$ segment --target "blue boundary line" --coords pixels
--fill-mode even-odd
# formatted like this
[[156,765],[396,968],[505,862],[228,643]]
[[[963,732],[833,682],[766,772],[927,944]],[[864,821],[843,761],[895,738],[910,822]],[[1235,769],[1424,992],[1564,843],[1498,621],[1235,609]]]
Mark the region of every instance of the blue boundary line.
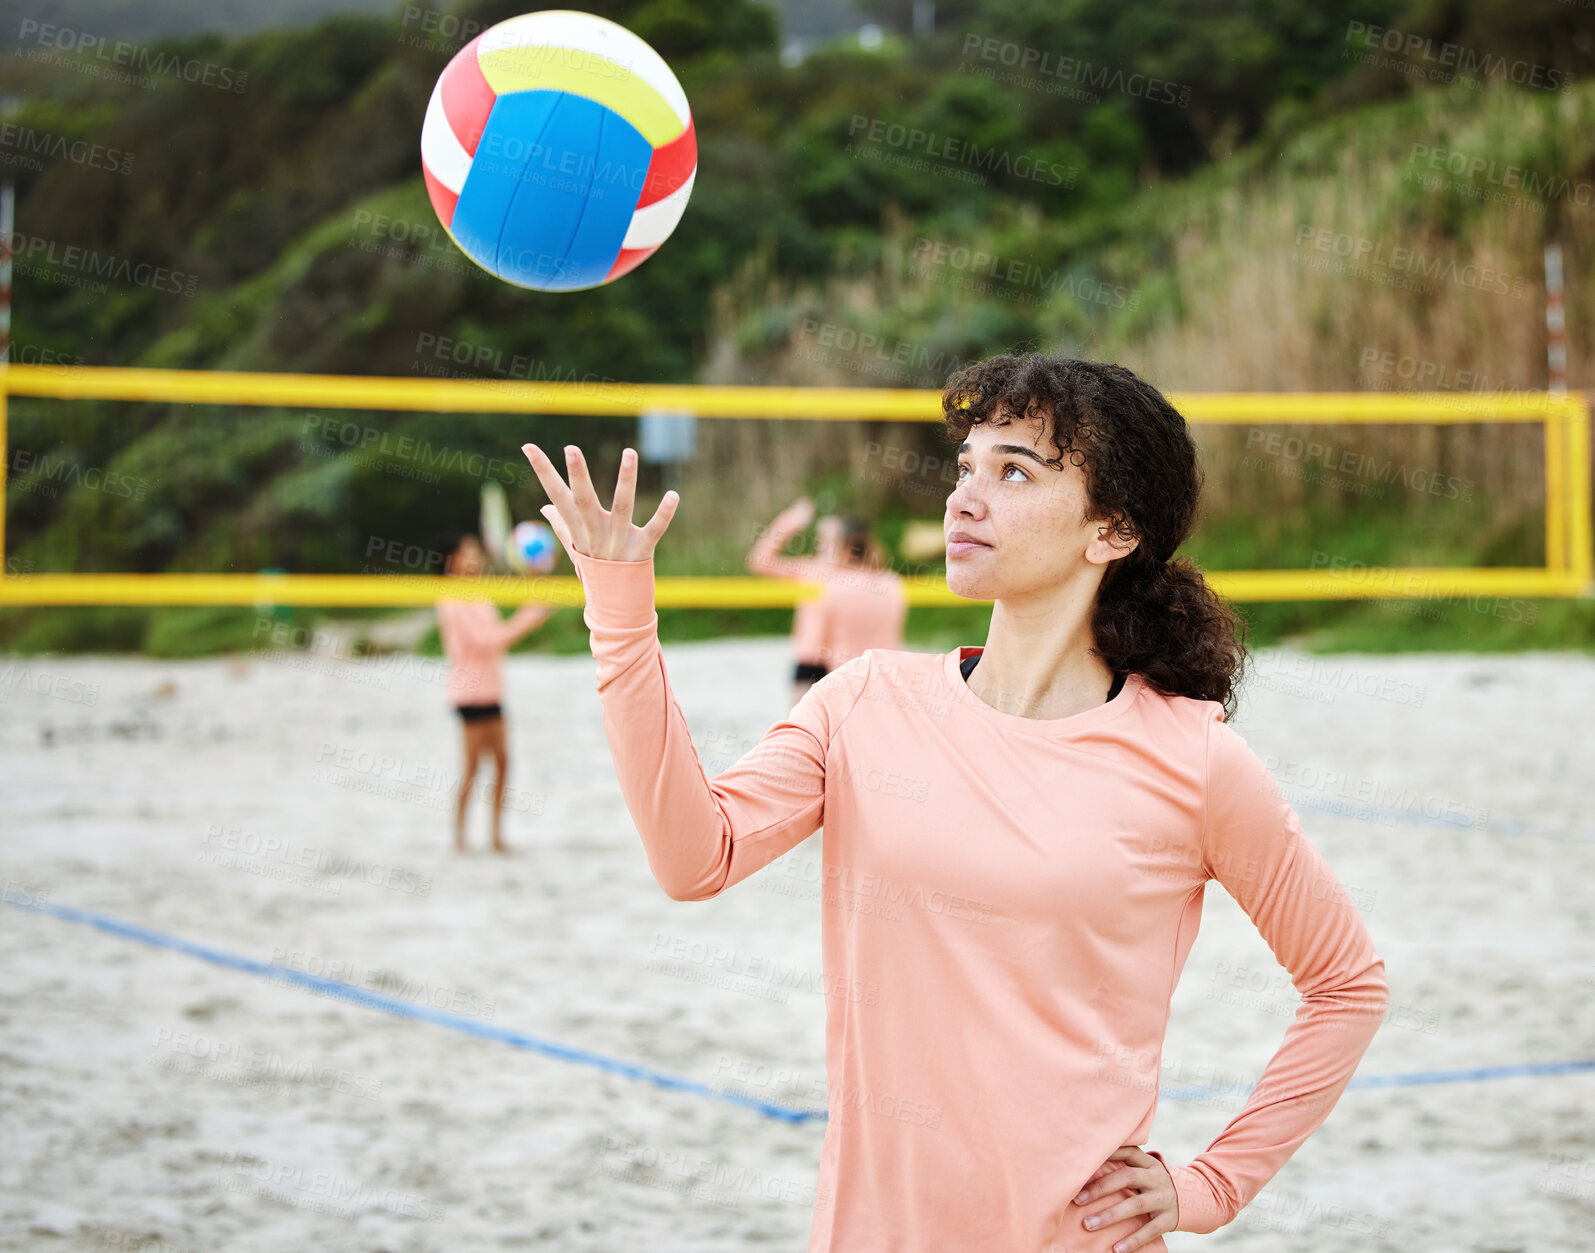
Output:
[[[667,1090],[685,1092],[731,1103],[792,1124],[828,1119],[827,1111],[787,1107],[663,1072],[478,1021],[267,962],[247,958],[87,910],[6,893],[2,900],[13,907],[71,922],[238,971],[320,992],[401,1017],[414,1019],[566,1061],[649,1082]],[[1509,1064],[1462,1069],[1351,1077],[1347,1089],[1414,1086],[1595,1071],[1595,1059],[1557,1062]],[[1233,1085],[1161,1088],[1160,1098],[1178,1101],[1205,1101],[1219,1094],[1245,1097],[1255,1085]]]
[[626,1062],[530,1035],[281,966],[251,959],[90,911],[30,899],[26,901],[7,896],[7,904],[205,961],[215,965],[320,992],[398,1016],[422,1021],[561,1060],[595,1067],[628,1078],[645,1080],[663,1088],[726,1101],[794,1124],[827,1117],[827,1112],[786,1107],[663,1072],[651,1067]]
[[1550,829],[1541,823],[1537,829],[1521,819],[1505,817],[1476,822],[1470,817],[1451,818],[1414,813],[1409,809],[1368,802],[1346,801],[1301,790],[1289,791],[1282,789],[1282,794],[1296,812],[1314,812],[1330,817],[1379,825],[1410,826],[1456,830],[1475,830],[1497,835],[1546,839],[1555,841],[1595,839],[1595,829],[1572,830],[1561,828]]

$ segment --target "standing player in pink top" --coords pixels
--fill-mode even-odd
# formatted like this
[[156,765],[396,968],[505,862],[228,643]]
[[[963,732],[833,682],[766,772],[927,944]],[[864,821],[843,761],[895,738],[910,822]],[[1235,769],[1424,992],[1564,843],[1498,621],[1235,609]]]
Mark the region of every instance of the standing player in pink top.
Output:
[[747,558],[747,569],[753,574],[822,583],[821,596],[799,602],[794,612],[793,645],[796,658],[792,699],[794,706],[814,682],[871,648],[901,650],[908,606],[901,577],[884,566],[880,546],[863,519],[825,515],[817,525],[816,552],[813,558],[781,556],[782,549],[813,520],[815,505],[804,496],[783,511],[760,536]]
[[[437,604],[440,641],[450,665],[450,697],[463,723],[465,758],[455,813],[455,850],[466,852],[465,819],[468,801],[483,755],[491,755],[495,769],[491,825],[492,850],[501,853],[509,851],[502,838],[502,810],[507,781],[507,747],[501,703],[503,655],[522,637],[541,626],[554,611],[554,606],[534,604],[522,605],[509,619],[502,619],[494,605],[486,601],[444,600]],[[440,545],[447,575],[465,578],[477,577],[484,568],[486,554],[474,535],[454,536]]]
[[[525,449],[553,504],[544,509],[583,582],[606,733],[624,797],[656,879],[673,900],[705,900],[737,885],[822,827],[822,919],[828,1121],[821,1151],[808,1253],[925,1253],[930,1250],[1090,1253],[1166,1250],[1165,1232],[1209,1233],[1232,1221],[1331,1112],[1390,1005],[1384,963],[1348,894],[1257,756],[1228,722],[1246,655],[1233,612],[1176,551],[1194,528],[1201,476],[1186,422],[1158,391],[1121,366],[1029,354],[991,358],[960,371],[943,392],[946,428],[957,448],[957,479],[944,515],[950,589],[994,604],[986,643],[937,655],[872,649],[828,674],[734,767],[707,779],[667,677],[657,636],[652,555],[678,504],[669,492],[645,527],[631,525],[637,460],[625,453],[610,511],[601,508],[579,449],[566,448],[569,486],[538,448]],[[1209,881],[1219,882],[1248,915],[1303,997],[1294,1019],[1239,1113],[1187,1164],[1148,1149],[1171,998],[1196,936]]]

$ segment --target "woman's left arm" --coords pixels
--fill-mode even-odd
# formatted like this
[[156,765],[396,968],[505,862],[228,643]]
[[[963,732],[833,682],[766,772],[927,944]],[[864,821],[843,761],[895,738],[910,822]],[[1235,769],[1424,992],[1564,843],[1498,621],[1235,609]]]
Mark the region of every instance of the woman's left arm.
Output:
[[1178,1201],[1177,1230],[1206,1234],[1233,1220],[1329,1115],[1381,1024],[1390,1001],[1384,965],[1351,897],[1305,833],[1267,768],[1236,731],[1216,718],[1208,727],[1206,808],[1201,842],[1205,867],[1247,912],[1304,1000],[1243,1108],[1210,1145],[1188,1165],[1170,1167],[1158,1153],[1151,1154],[1170,1171]]

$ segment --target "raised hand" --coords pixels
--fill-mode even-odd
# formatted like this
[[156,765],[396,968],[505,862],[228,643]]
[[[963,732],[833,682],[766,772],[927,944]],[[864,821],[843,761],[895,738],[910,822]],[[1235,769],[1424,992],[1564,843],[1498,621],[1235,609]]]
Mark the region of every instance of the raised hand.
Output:
[[631,448],[624,449],[610,510],[601,507],[581,451],[574,445],[565,446],[568,486],[550,459],[536,445],[528,443],[522,447],[551,502],[540,510],[562,543],[570,552],[603,560],[649,561],[680,501],[677,492],[668,491],[647,523],[640,528],[631,524],[635,496],[637,453]]
[[816,508],[814,502],[808,496],[802,496],[790,505],[779,515],[780,519],[793,526],[800,528],[806,526],[815,514]]

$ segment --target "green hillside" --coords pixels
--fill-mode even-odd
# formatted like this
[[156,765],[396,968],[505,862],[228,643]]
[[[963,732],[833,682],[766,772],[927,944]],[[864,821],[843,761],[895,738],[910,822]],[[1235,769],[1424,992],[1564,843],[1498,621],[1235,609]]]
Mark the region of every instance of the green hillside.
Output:
[[[1595,183],[1595,92],[1577,76],[1592,50],[1558,34],[1566,5],[1527,25],[1503,4],[1441,11],[1256,4],[1190,42],[1192,4],[939,5],[935,36],[890,35],[876,51],[842,45],[785,67],[771,12],[736,0],[593,5],[651,41],[677,70],[694,108],[701,167],[688,214],[663,250],[620,284],[571,296],[530,293],[493,280],[460,256],[436,222],[418,175],[417,135],[428,92],[455,45],[411,39],[404,21],[341,17],[311,28],[170,45],[248,78],[241,93],[172,79],[134,88],[18,54],[6,70],[24,89],[10,144],[19,183],[15,337],[18,358],[148,366],[579,380],[789,382],[937,386],[951,364],[1022,343],[1125,361],[1170,390],[1398,387],[1409,360],[1457,386],[1543,386],[1543,324],[1537,289],[1539,249],[1553,236],[1567,249],[1574,370],[1593,348],[1591,207],[1578,190]],[[522,442],[579,440],[602,469],[636,433],[630,420],[281,412],[121,404],[12,402],[7,554],[30,570],[359,570],[470,519],[484,472],[505,481],[518,516],[531,516],[541,496],[508,454]],[[1209,467],[1207,523],[1192,552],[1213,568],[1305,563],[1324,548],[1382,561],[1538,562],[1532,433],[1434,428],[1401,433],[1385,451],[1473,483],[1467,508],[1396,490],[1374,500],[1244,468],[1246,432],[1202,432]],[[887,429],[866,424],[709,424],[661,570],[736,573],[751,529],[803,488],[878,514],[889,539],[912,517],[940,516],[936,484],[857,471]],[[1477,606],[1446,606],[1435,619],[1401,606],[1258,606],[1257,639],[1314,630],[1325,644],[1515,646],[1595,640],[1587,611],[1547,602],[1529,631]],[[208,650],[246,638],[251,611],[30,610],[0,616],[0,645]],[[1349,23],[1379,20],[1544,61],[1563,90],[1533,90],[1488,77],[1425,89],[1347,57]],[[1393,244],[1465,271],[1507,275],[1505,297],[1458,279],[1418,292],[1321,273],[1308,264],[1319,241],[1343,236]],[[998,81],[1006,46],[1067,51],[1093,68],[1095,91]],[[680,614],[666,633],[781,628],[783,614]],[[38,135],[93,141],[128,158],[112,169],[50,155]],[[914,615],[924,638],[978,627],[974,611]],[[165,280],[93,284],[125,259]],[[849,332],[893,347],[893,362],[840,347]],[[537,645],[584,648],[574,614]],[[896,133],[910,127],[946,140],[932,160]],[[889,438],[931,452],[939,436],[927,425]],[[494,3],[461,14],[485,25],[520,7]]]

